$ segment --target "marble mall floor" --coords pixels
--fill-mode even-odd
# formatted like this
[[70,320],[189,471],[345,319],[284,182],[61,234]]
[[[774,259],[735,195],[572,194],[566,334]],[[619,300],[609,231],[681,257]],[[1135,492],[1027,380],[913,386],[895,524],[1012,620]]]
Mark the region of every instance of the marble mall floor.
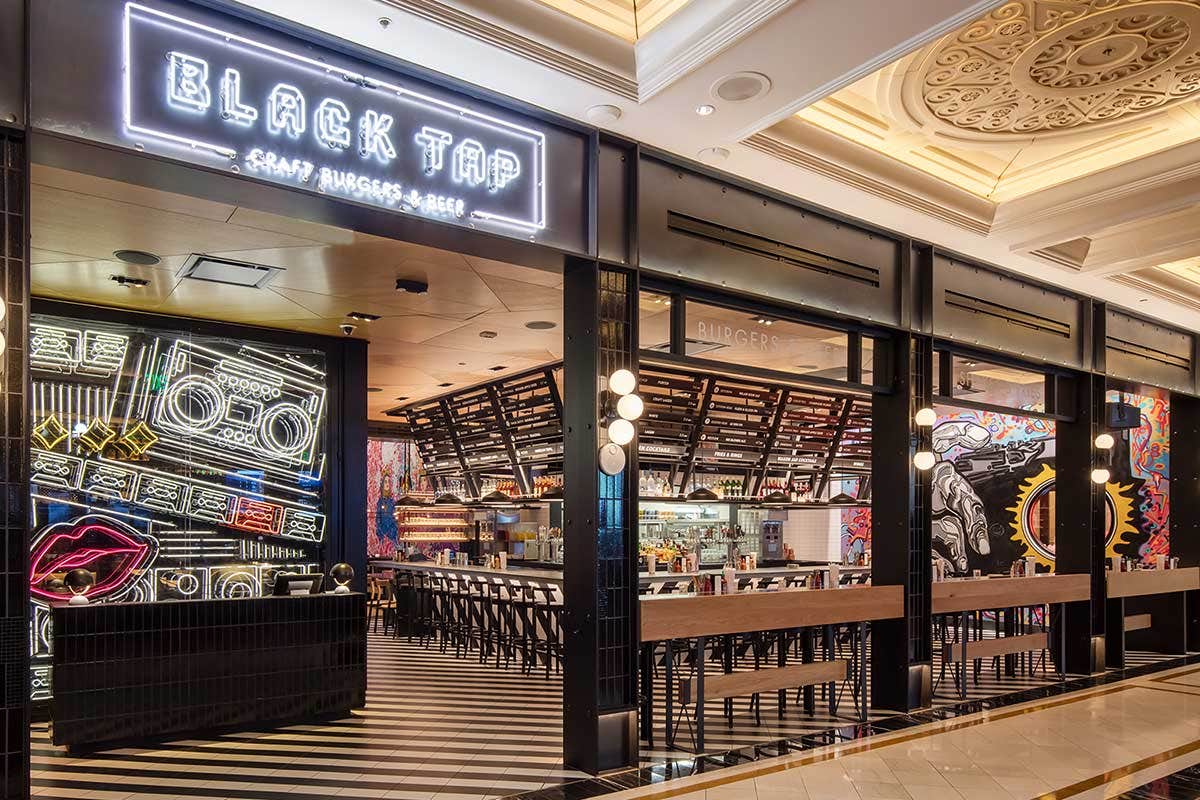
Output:
[[608,800],[866,800],[978,800],[1128,798],[1142,799],[1200,797],[1200,703],[1200,666],[1191,665],[1094,688],[873,737],[862,741],[749,764],[607,795]]

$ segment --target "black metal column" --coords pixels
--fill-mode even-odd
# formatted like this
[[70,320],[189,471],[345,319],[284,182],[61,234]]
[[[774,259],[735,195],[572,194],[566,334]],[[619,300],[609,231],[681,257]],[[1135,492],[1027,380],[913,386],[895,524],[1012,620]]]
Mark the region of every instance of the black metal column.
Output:
[[[1171,458],[1169,485],[1171,502],[1169,556],[1179,558],[1180,566],[1200,566],[1200,398],[1173,392],[1170,397],[1170,430]],[[1200,592],[1189,593],[1188,608],[1188,646],[1195,648],[1200,641]]]
[[0,127],[0,298],[7,309],[0,326],[4,344],[0,351],[0,533],[4,540],[0,593],[6,600],[0,618],[0,652],[3,662],[3,798],[29,798],[30,665],[29,660],[28,529],[29,510],[27,405],[29,380],[27,354],[29,304],[28,225],[28,165],[26,143],[22,133]]
[[931,486],[929,473],[914,469],[915,410],[932,402],[933,343],[927,336],[907,334],[895,334],[891,341],[890,375],[891,393],[873,395],[872,510],[872,582],[876,585],[901,585],[904,589],[905,618],[873,622],[871,686],[872,706],[904,712],[931,704],[932,655],[931,590]]
[[564,303],[569,312],[564,318],[564,550],[564,760],[568,766],[592,773],[637,764],[638,610],[636,503],[637,469],[636,440],[624,449],[628,458],[624,471],[609,477],[598,471],[598,448],[607,441],[599,422],[610,404],[603,378],[621,367],[637,372],[636,272],[569,257],[564,268]]
[[355,571],[354,590],[365,591],[367,566],[366,546],[367,512],[367,341],[355,339],[340,340],[328,349],[330,384],[329,432],[330,470],[330,536],[325,569],[340,561],[350,564]]
[[1102,376],[1081,373],[1075,379],[1074,406],[1071,421],[1060,421],[1056,427],[1055,525],[1056,529],[1055,571],[1059,574],[1090,574],[1092,578],[1092,600],[1067,604],[1064,615],[1056,624],[1065,625],[1065,636],[1053,638],[1065,643],[1066,652],[1060,665],[1065,673],[1088,674],[1104,667],[1103,636],[1105,629],[1105,595],[1104,546],[1105,508],[1104,487],[1090,480],[1095,460],[1094,440],[1103,417],[1106,383]]

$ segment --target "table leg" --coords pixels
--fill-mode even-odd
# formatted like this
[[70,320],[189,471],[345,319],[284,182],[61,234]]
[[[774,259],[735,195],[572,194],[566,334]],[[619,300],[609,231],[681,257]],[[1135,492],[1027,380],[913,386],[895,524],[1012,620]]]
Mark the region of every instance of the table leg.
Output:
[[[787,631],[780,631],[778,635],[777,648],[777,666],[781,668],[786,666],[787,658]],[[787,689],[780,689],[777,693],[777,712],[779,720],[784,717],[787,698]]]
[[[804,629],[801,634],[802,640],[802,659],[804,663],[813,663],[815,655],[811,629]],[[803,699],[804,709],[807,714],[811,715],[815,714],[815,687],[811,684],[803,687]]]
[[672,644],[672,640],[668,638],[665,642],[665,717],[664,721],[665,727],[665,741],[668,748],[673,747],[674,743],[673,718],[674,695],[675,691],[674,682],[674,660]]
[[696,751],[701,754],[704,750],[704,715],[705,707],[704,694],[705,690],[704,683],[704,678],[706,662],[706,638],[700,635],[697,639],[696,684],[696,698],[693,706],[696,720]]
[[960,699],[965,700],[967,693],[967,679],[968,675],[967,650],[969,631],[969,612],[962,612],[960,615],[960,645],[961,649],[960,680]]
[[867,662],[866,653],[868,628],[866,622],[859,622],[858,627],[859,643],[858,654],[859,666],[858,673],[859,701],[860,721],[866,723],[868,719],[868,707]]
[[654,643],[643,643],[641,664],[642,676],[642,708],[641,725],[642,737],[648,744],[653,745],[653,718],[654,696],[653,663]]

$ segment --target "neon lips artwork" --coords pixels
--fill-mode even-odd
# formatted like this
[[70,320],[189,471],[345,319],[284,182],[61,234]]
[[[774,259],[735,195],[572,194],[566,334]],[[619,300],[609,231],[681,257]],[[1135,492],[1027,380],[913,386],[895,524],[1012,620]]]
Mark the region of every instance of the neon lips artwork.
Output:
[[43,585],[47,576],[63,573],[76,568],[86,568],[96,574],[96,583],[88,592],[88,597],[95,600],[122,588],[135,572],[149,563],[157,549],[157,542],[151,537],[140,533],[126,524],[107,516],[91,514],[49,526],[38,541],[31,556],[30,591],[33,596],[49,600],[63,600],[67,595],[51,591]]

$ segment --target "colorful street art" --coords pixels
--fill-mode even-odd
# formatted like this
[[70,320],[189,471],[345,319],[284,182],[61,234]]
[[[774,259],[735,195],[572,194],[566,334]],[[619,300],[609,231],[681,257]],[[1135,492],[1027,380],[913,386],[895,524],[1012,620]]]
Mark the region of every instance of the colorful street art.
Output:
[[399,541],[395,499],[407,493],[427,494],[432,492],[432,486],[424,473],[415,442],[369,439],[368,444],[368,557],[394,557]]

